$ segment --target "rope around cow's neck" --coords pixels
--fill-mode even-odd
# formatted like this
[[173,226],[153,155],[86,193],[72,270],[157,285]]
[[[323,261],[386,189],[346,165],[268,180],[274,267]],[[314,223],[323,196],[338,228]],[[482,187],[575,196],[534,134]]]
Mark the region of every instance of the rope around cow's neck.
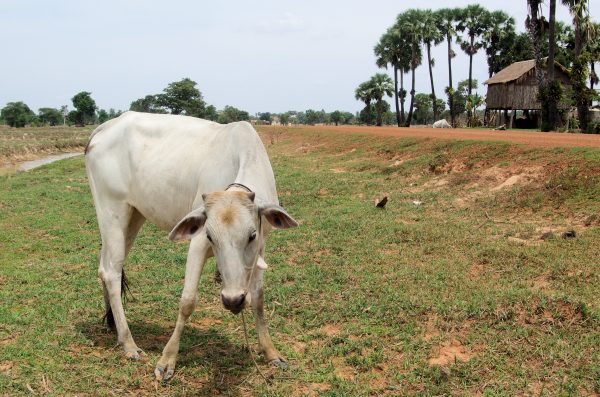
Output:
[[241,313],[242,322],[244,333],[245,340],[248,351],[251,358],[258,373],[263,379],[267,385],[267,386],[271,384],[269,380],[264,374],[260,368],[255,358],[250,346],[245,318],[243,309]]
[[[258,373],[263,379],[268,386],[270,383],[269,379],[266,377],[260,368],[255,358],[250,345],[246,323],[244,313],[242,309],[241,314],[243,328],[246,345],[250,356]],[[247,295],[250,291],[250,286],[260,253],[258,251],[257,255],[254,261],[245,291]],[[240,183],[233,183],[227,186],[226,191],[232,187],[238,187],[242,188],[246,190],[250,193],[252,193],[252,190],[246,186]],[[259,221],[258,233],[262,238],[262,216],[258,213]]]
[[[264,374],[260,368],[255,358],[250,345],[246,323],[244,314],[244,310],[242,308],[241,316],[244,334],[246,345],[250,356],[258,373],[263,379],[266,385],[270,385],[270,381]],[[258,251],[250,274],[245,292],[246,294],[250,293],[250,284],[251,284],[255,268],[257,267],[257,263],[260,253]],[[263,237],[262,236],[262,218],[259,213],[259,236]]]

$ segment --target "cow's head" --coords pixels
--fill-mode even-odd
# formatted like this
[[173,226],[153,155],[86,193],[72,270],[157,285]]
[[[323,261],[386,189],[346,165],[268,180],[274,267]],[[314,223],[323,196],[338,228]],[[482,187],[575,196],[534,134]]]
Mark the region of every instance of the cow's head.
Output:
[[204,206],[191,212],[182,219],[170,233],[169,238],[174,241],[196,238],[207,238],[211,245],[223,283],[221,294],[222,302],[225,308],[236,314],[251,303],[248,293],[252,272],[260,272],[265,266],[261,256],[264,245],[263,227],[262,223],[266,221],[273,227],[283,229],[297,226],[297,222],[281,207],[274,204],[258,205],[254,202],[255,194],[238,191],[227,191],[203,194]]

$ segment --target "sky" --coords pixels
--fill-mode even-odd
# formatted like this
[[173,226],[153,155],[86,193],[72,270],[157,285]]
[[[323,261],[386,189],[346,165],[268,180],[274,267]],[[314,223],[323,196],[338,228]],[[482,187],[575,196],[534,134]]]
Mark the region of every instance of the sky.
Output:
[[[229,104],[253,114],[266,111],[277,113],[293,110],[359,111],[364,105],[354,99],[355,88],[376,73],[387,71],[376,67],[373,47],[401,11],[419,6],[422,2],[399,0],[308,0],[206,1],[104,0],[0,0],[0,108],[9,102],[24,101],[34,112],[41,107],[72,106],[71,99],[79,91],[90,91],[99,108],[127,110],[131,102],[146,95],[160,93],[169,83],[187,77],[197,82],[206,102],[220,109]],[[515,18],[517,29],[523,32],[527,0],[478,1],[489,10],[503,10]],[[436,91],[441,97],[447,82],[446,45],[434,48],[433,55],[437,60],[434,72]],[[456,47],[458,55],[453,61],[454,83],[468,78],[468,57]],[[474,77],[480,81],[479,93],[486,94],[482,82],[488,77],[484,54],[480,52],[474,59]],[[426,7],[433,9],[464,6],[475,2],[466,0],[427,0]],[[430,92],[428,69],[424,65],[416,70],[417,92]],[[600,0],[591,0],[591,18],[600,22]],[[570,22],[567,8],[559,4],[556,19]]]

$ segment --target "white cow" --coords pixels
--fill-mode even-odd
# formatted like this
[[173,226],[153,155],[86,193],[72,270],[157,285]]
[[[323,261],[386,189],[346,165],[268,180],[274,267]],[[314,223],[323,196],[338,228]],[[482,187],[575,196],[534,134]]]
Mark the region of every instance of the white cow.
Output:
[[432,127],[435,128],[452,128],[452,127],[444,118],[433,123]]
[[251,125],[243,121],[224,125],[191,117],[127,112],[119,117],[101,125],[92,134],[86,148],[86,169],[95,205],[102,242],[99,269],[99,275],[103,283],[107,323],[116,328],[119,343],[123,346],[127,357],[137,359],[141,351],[133,340],[126,320],[121,298],[124,280],[123,263],[141,226],[147,219],[169,233],[172,240],[191,240],[186,265],[184,285],[175,329],[156,366],[155,373],[158,379],[167,380],[173,375],[183,326],[196,307],[199,277],[206,259],[214,255],[222,278],[221,300],[225,308],[236,314],[250,305],[255,313],[259,345],[267,360],[274,365],[285,367],[287,363],[273,346],[263,315],[263,280],[265,238],[271,227],[288,228],[297,226],[297,222],[279,206],[272,168],[261,140]]

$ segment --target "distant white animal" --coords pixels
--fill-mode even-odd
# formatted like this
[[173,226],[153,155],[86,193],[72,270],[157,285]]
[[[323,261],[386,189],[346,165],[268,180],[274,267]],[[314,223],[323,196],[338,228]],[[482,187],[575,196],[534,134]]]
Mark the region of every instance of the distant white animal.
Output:
[[452,127],[444,118],[433,123],[432,127],[435,128],[452,128]]
[[264,319],[263,298],[263,271],[267,266],[264,260],[265,238],[271,228],[289,228],[297,226],[297,222],[279,205],[273,172],[265,149],[257,133],[248,122],[240,122],[224,125],[191,117],[127,112],[119,117],[101,125],[92,133],[86,149],[86,169],[95,205],[102,242],[99,269],[99,275],[103,283],[107,322],[116,328],[119,342],[123,347],[128,358],[137,359],[141,351],[133,340],[126,320],[121,298],[125,286],[123,264],[137,234],[146,219],[168,232],[170,240],[191,240],[187,258],[184,285],[175,329],[156,366],[155,374],[158,379],[167,380],[173,375],[179,348],[180,338],[186,321],[195,310],[200,273],[207,258],[214,255],[222,280],[221,301],[225,308],[236,314],[250,305],[254,311],[260,348],[269,362],[285,368],[285,361],[273,345]]

